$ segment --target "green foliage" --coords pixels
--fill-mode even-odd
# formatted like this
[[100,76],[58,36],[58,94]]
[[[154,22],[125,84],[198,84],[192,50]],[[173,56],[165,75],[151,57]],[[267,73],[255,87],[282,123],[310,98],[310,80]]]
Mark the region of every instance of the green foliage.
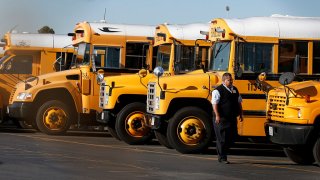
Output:
[[48,26],[44,26],[38,30],[38,33],[43,34],[47,33],[54,34],[55,34],[54,30]]

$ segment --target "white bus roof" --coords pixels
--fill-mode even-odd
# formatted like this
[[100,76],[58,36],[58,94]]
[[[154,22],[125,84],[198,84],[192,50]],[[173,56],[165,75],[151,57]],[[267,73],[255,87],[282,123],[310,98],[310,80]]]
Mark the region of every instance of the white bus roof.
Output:
[[35,47],[39,47],[58,48],[63,48],[72,45],[72,37],[66,35],[46,34],[27,34],[21,33],[23,34],[17,34],[11,33],[10,36],[11,45],[14,46],[18,46]]
[[93,31],[100,34],[116,35],[131,36],[139,36],[154,37],[155,31],[155,26],[147,25],[135,25],[123,24],[119,24],[99,23],[89,23]]
[[320,17],[300,17],[290,16],[274,15],[269,17],[253,17],[241,19],[223,19],[231,29],[235,33],[242,36],[262,36],[284,38],[320,38]]
[[167,27],[170,33],[174,38],[178,39],[189,40],[204,39],[205,37],[204,35],[200,34],[200,31],[204,31],[208,32],[210,24],[208,23],[196,23],[192,24],[179,25],[175,24],[165,24]]

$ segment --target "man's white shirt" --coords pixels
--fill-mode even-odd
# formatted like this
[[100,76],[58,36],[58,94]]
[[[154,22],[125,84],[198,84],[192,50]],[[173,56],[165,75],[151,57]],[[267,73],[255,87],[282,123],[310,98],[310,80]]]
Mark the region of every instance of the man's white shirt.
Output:
[[[214,104],[218,104],[220,100],[220,94],[218,90],[216,89],[212,91],[212,98],[211,103]],[[232,85],[230,89],[224,84],[223,83],[224,88],[226,88],[229,92],[234,93],[236,93],[236,89],[235,91]],[[238,102],[240,103],[242,102],[242,98],[240,94],[239,93]]]

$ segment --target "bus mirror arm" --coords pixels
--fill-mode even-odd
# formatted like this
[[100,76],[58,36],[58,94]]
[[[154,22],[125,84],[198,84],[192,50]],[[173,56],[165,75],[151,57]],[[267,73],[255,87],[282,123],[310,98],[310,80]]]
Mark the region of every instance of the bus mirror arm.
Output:
[[158,76],[157,79],[158,85],[160,89],[160,99],[165,99],[165,90],[164,92],[160,84],[159,79],[160,76]]

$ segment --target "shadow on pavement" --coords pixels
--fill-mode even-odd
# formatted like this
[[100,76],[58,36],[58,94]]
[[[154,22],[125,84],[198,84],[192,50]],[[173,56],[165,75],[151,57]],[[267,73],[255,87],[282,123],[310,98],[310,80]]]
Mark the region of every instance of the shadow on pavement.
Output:
[[1,124],[0,129],[0,133],[36,133],[37,131],[33,129],[20,129],[14,126],[2,126]]
[[[108,132],[108,131],[97,130],[91,129],[72,129],[74,130],[70,130],[65,134],[60,136],[79,136],[96,137],[112,137]],[[5,124],[7,125],[0,125],[0,133],[42,133],[34,129],[25,129],[17,128],[16,126],[12,125],[8,124],[10,125]]]
[[[281,147],[273,144],[265,144],[253,143],[247,142],[249,143],[237,143],[233,145],[230,149],[229,153],[230,155],[245,156],[256,156],[275,157],[286,157],[286,156]],[[215,147],[215,143],[214,143],[204,152],[200,154],[206,154],[217,155],[216,149]]]
[[64,135],[61,136],[79,136],[94,137],[110,137],[114,138],[106,131],[92,131],[72,130],[74,131],[69,131]]

